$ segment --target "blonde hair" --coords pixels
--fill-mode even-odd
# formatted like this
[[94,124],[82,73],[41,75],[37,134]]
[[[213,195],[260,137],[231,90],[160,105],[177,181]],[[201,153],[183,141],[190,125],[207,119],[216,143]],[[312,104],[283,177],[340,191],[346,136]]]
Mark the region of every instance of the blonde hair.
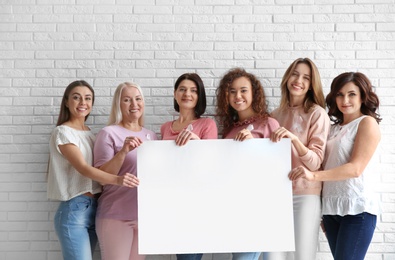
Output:
[[[133,87],[137,89],[138,89],[143,100],[143,102],[145,102],[142,90],[140,86],[138,84],[129,82],[126,82],[119,84],[115,92],[113,97],[111,110],[108,122],[108,125],[115,125],[119,124],[122,120],[122,114],[120,106],[121,101],[121,97],[123,89],[127,87]],[[139,120],[139,125],[142,126],[144,125],[144,118],[142,115]]]
[[307,58],[298,58],[289,66],[284,75],[281,82],[281,94],[280,109],[284,110],[288,108],[290,100],[290,94],[287,85],[288,81],[295,69],[297,65],[301,64],[301,63],[305,64],[310,67],[311,73],[311,82],[309,87],[309,91],[306,94],[304,102],[303,101],[304,110],[306,113],[312,108],[315,103],[325,109],[325,99],[322,86],[320,75],[318,69],[311,59]]

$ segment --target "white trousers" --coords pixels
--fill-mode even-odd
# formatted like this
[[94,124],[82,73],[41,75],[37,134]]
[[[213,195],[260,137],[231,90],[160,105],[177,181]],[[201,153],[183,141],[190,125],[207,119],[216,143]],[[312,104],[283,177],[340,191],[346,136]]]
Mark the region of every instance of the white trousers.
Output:
[[[263,252],[263,260],[315,260],[317,250],[319,229],[321,220],[321,198],[317,195],[293,195],[294,219],[295,247],[296,252]],[[276,234],[277,236],[281,236],[281,234]]]

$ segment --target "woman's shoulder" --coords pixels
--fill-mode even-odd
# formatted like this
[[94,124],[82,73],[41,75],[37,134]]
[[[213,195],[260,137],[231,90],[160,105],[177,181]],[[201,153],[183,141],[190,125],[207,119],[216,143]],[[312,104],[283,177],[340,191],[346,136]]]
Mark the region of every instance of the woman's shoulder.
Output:
[[93,132],[89,130],[84,131],[82,130],[78,130],[66,125],[60,125],[56,127],[55,127],[52,132],[51,138],[57,145],[61,144],[65,144],[72,143],[77,144],[83,142],[91,142],[95,140],[95,136]]
[[97,132],[96,139],[99,138],[110,138],[114,136],[122,135],[122,128],[117,125],[109,125],[105,126]]
[[254,125],[259,127],[257,128],[260,128],[269,129],[274,130],[280,127],[280,125],[278,121],[273,117],[269,115],[270,116],[262,117],[258,117],[255,121]]
[[357,124],[362,127],[368,127],[379,128],[378,124],[375,118],[371,116],[367,115],[363,116],[361,116],[359,120],[355,120],[358,121]]
[[116,132],[122,129],[123,128],[121,128],[117,125],[106,125],[108,126],[104,126],[99,132],[99,133],[102,132],[110,133],[112,132]]
[[280,126],[279,123],[274,117],[270,116],[268,117],[267,118],[267,124],[273,126],[278,126],[278,127]]
[[329,122],[329,117],[327,111],[322,107],[316,104],[314,104],[310,109],[308,113],[307,113],[310,117],[317,118],[323,118],[328,120]]
[[202,117],[197,120],[198,121],[201,123],[210,124],[215,123],[215,122],[212,118],[206,117]]
[[151,134],[155,134],[156,133],[152,130],[145,127],[142,127],[142,132]]
[[273,117],[270,115],[266,118],[267,122],[271,122],[269,123],[273,122],[277,122],[277,120]]
[[175,121],[168,121],[164,123],[161,125],[161,128],[162,130],[167,129],[171,129],[172,123]]
[[73,131],[74,129],[66,125],[60,125],[56,126],[53,130],[53,132],[62,132]]
[[313,113],[327,114],[326,110],[324,108],[317,104],[312,104],[314,105],[310,108],[310,112]]
[[68,135],[72,134],[73,135],[88,135],[92,134],[92,132],[90,128],[88,126],[88,130],[78,130],[71,127],[63,124],[63,125],[56,126],[52,131],[52,134],[57,134]]
[[217,127],[215,120],[211,119],[213,118],[206,117],[203,117],[199,118],[196,122],[197,124],[208,127]]

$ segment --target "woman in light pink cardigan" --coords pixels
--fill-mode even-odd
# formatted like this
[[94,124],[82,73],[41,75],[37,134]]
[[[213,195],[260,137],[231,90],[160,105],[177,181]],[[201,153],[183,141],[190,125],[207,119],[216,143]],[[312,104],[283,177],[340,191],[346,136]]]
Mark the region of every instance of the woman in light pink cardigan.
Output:
[[[283,138],[290,138],[292,143],[292,168],[303,166],[313,171],[320,169],[323,161],[325,148],[330,126],[330,121],[325,109],[325,103],[320,76],[317,68],[313,62],[308,58],[298,58],[287,69],[282,79],[281,86],[281,100],[280,107],[276,109],[272,112],[272,116],[277,119],[281,127],[274,132],[271,137],[272,141],[276,142]],[[294,228],[295,234],[295,252],[265,253],[263,258],[266,260],[282,259],[307,260],[315,260],[318,241],[318,235],[321,217],[321,200],[320,196],[322,187],[322,182],[307,181],[303,179],[293,181]]]

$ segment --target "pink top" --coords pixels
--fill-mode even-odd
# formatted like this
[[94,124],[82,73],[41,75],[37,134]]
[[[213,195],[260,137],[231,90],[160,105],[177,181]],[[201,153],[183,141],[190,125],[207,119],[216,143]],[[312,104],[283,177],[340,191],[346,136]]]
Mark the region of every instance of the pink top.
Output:
[[[272,116],[277,119],[280,125],[284,127],[298,137],[301,142],[309,149],[305,155],[299,156],[293,145],[292,148],[292,168],[300,166],[304,166],[308,169],[314,171],[320,169],[323,161],[326,144],[330,126],[330,120],[325,110],[321,107],[315,104],[308,113],[305,113],[303,106],[293,107],[288,107],[288,109],[284,110],[277,109],[272,112]],[[314,181],[308,181],[301,178],[293,182],[293,193],[296,195],[306,195],[311,194],[320,195],[322,187],[322,182]]]
[[[209,118],[199,118],[191,124],[193,128],[192,132],[197,135],[201,139],[217,139],[218,137],[218,132],[217,127],[215,121]],[[172,125],[174,121],[170,121],[165,123],[161,126],[161,131],[162,139],[165,140],[175,140],[180,132],[177,132],[172,129]]]
[[[98,201],[98,207],[96,215],[97,218],[105,218],[121,220],[137,220],[137,189],[124,187],[113,185],[104,185],[102,194]],[[144,128],[139,132],[134,132],[117,125],[105,126],[97,135],[94,147],[94,166],[98,167],[112,159],[116,153],[120,151],[123,146],[125,138],[128,136],[137,136],[144,142],[150,140],[156,140],[157,138],[156,134],[152,131]],[[127,154],[118,174],[120,176],[124,175],[127,172],[137,175],[137,148],[131,151]]]
[[272,132],[276,130],[280,127],[278,121],[271,117],[266,118],[268,119],[256,118],[252,118],[248,120],[244,121],[240,123],[236,123],[230,131],[224,137],[224,139],[233,139],[236,135],[237,133],[246,128],[251,124],[253,125],[253,129],[251,133],[254,138],[269,138]]

